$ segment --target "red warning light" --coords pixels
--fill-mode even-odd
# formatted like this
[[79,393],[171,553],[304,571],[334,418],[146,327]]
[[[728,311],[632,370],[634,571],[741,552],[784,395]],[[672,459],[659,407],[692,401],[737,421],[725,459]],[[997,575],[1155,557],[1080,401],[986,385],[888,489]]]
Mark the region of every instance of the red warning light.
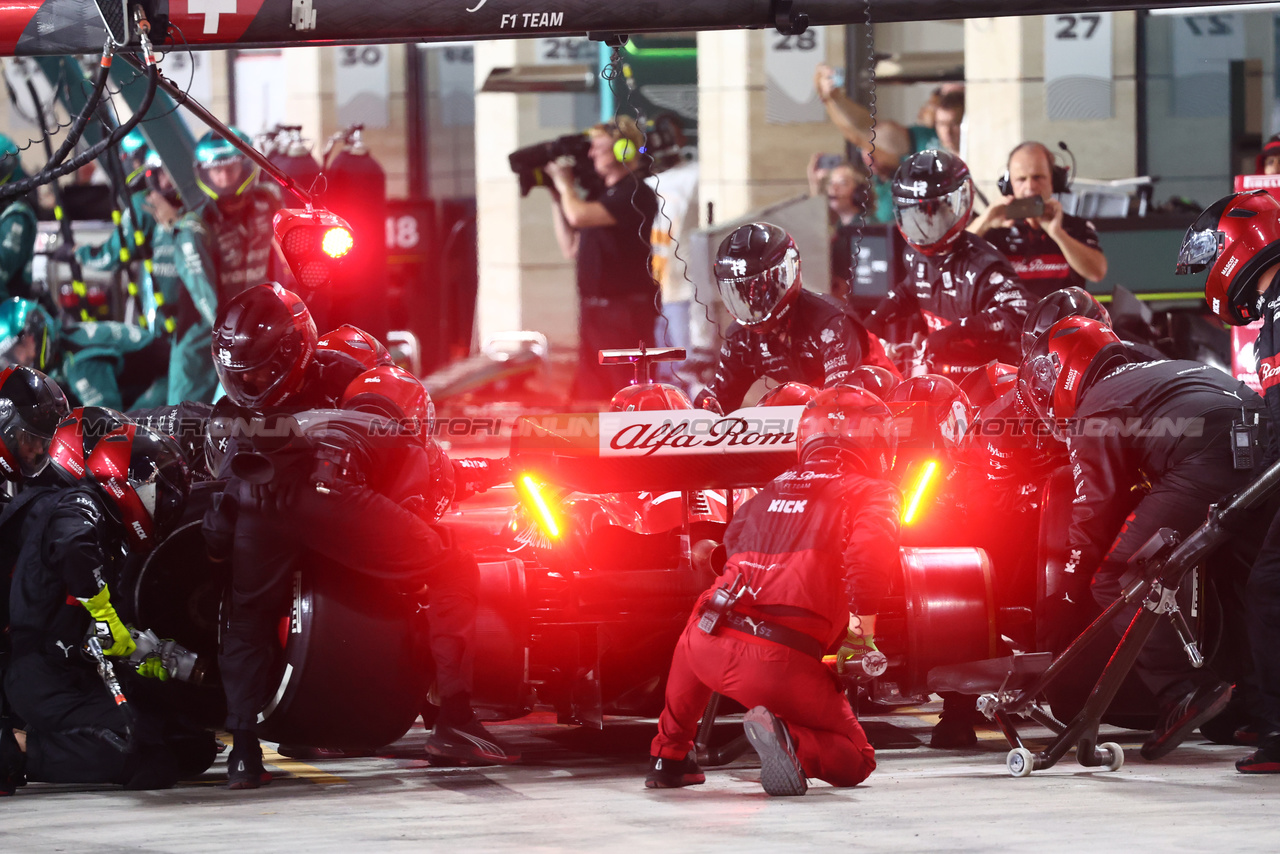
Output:
[[333,258],[340,258],[346,255],[352,248],[354,244],[351,232],[343,227],[334,227],[327,230],[322,239],[321,247],[325,254]]

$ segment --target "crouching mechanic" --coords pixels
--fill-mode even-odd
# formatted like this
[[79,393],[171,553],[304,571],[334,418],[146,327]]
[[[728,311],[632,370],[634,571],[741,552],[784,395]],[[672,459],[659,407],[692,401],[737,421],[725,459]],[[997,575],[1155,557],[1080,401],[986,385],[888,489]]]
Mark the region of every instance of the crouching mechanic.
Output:
[[[1067,545],[1069,555],[1064,571],[1078,582],[1044,603],[1043,611],[1050,620],[1076,620],[1089,583],[1096,604],[1106,608],[1120,596],[1130,557],[1164,527],[1186,536],[1206,520],[1210,506],[1243,487],[1254,477],[1253,462],[1234,455],[1235,425],[1252,422],[1264,406],[1256,393],[1224,372],[1196,361],[1143,361],[1102,322],[1077,316],[1058,321],[1037,340],[1018,372],[1018,393],[1043,422],[1066,440],[1075,483]],[[1193,668],[1171,623],[1160,620],[1137,659],[1136,672],[1157,699],[1160,715],[1157,727],[1141,748],[1142,758],[1155,761],[1171,751],[1196,728],[1221,712],[1230,699],[1231,685],[1206,669]],[[1120,611],[1114,624],[1121,632],[1143,603],[1135,602]]]
[[[173,786],[180,774],[180,758],[166,745],[159,727],[143,727],[132,702],[122,705],[84,650],[87,636],[95,639],[106,658],[122,669],[136,645],[112,603],[112,591],[125,556],[146,554],[166,534],[181,515],[188,488],[187,471],[173,442],[143,427],[129,424],[99,440],[85,462],[86,479],[70,487],[33,487],[22,493],[21,543],[14,568],[10,609],[13,660],[5,675],[5,691],[15,715],[25,724],[21,733],[2,732],[4,775],[10,785],[30,781],[77,783],[117,783],[134,790]],[[164,678],[163,664],[149,658],[138,667],[139,675]]]
[[[228,784],[231,789],[254,789],[271,780],[263,765],[255,724],[272,691],[273,656],[280,654],[275,631],[281,614],[287,613],[294,567],[306,551],[321,555],[354,572],[385,580],[409,592],[430,587],[430,642],[442,704],[426,750],[434,756],[474,763],[514,762],[519,757],[501,746],[476,719],[470,705],[478,573],[473,555],[452,547],[442,533],[406,506],[412,483],[421,483],[420,493],[435,489],[423,432],[399,440],[371,441],[352,451],[365,477],[342,478],[322,492],[314,487],[318,461],[315,450],[303,444],[281,449],[278,440],[252,435],[231,435],[221,476],[230,475],[222,498],[205,517],[205,536],[213,559],[231,559],[230,607],[222,635],[219,660],[228,707],[227,727],[236,739],[228,761]],[[296,414],[340,399],[345,388],[321,389],[314,363],[318,336],[306,305],[294,294],[275,284],[254,287],[235,296],[223,309],[213,335],[214,360],[226,394],[249,417],[265,412]],[[270,456],[274,474],[268,483],[253,483],[233,473],[229,462],[244,451]],[[426,499],[416,509],[437,505]]]
[[153,332],[134,325],[111,321],[74,323],[62,328],[37,302],[16,297],[0,304],[0,364],[15,364],[33,368],[47,374],[61,385],[74,404],[125,410],[159,406],[165,402],[167,386],[168,346],[164,339]]
[[900,378],[876,337],[867,333],[860,323],[833,299],[803,289],[800,254],[793,238],[783,229],[770,223],[753,223],[736,228],[718,247],[714,273],[723,302],[734,319],[726,335],[715,377],[709,387],[698,395],[694,405],[721,413],[738,409],[751,385],[762,376],[782,382],[797,381],[816,388],[842,383],[861,364],[878,365]]
[[762,785],[770,795],[802,795],[811,776],[838,786],[856,786],[875,769],[874,753],[837,680],[822,662],[823,653],[843,636],[837,659],[842,672],[874,650],[875,616],[898,558],[900,493],[885,477],[893,464],[896,436],[889,407],[865,389],[839,385],[822,391],[806,405],[797,429],[798,464],[779,476],[741,508],[726,532],[727,563],[718,583],[700,597],[675,651],[658,732],[652,743],[647,788],[669,788],[698,784],[706,780],[692,753],[697,724],[713,690],[748,707],[743,728],[762,761]]

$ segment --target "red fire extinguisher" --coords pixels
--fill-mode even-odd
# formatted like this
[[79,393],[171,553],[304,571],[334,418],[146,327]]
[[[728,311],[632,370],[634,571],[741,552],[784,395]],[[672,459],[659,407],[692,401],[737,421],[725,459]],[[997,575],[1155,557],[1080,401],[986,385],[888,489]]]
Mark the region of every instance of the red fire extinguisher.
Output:
[[330,327],[351,322],[381,339],[385,339],[389,324],[388,309],[385,224],[386,216],[386,175],[363,141],[361,125],[355,125],[329,138],[324,155],[325,190],[322,197],[325,207],[344,218],[352,227],[354,242],[350,258],[332,293]]

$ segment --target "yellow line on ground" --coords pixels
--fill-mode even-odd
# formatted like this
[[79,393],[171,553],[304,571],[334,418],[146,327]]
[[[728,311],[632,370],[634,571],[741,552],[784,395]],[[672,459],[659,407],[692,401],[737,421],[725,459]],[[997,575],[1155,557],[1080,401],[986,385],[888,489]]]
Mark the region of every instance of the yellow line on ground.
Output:
[[347,783],[345,779],[331,774],[311,765],[285,757],[273,750],[263,747],[263,762],[318,785],[338,784]]
[[[311,765],[285,757],[270,748],[263,746],[262,750],[264,763],[280,769],[298,777],[320,785],[339,784],[349,782],[343,778],[328,773]],[[218,737],[221,741],[229,746],[234,746],[234,738],[228,733],[219,731]]]

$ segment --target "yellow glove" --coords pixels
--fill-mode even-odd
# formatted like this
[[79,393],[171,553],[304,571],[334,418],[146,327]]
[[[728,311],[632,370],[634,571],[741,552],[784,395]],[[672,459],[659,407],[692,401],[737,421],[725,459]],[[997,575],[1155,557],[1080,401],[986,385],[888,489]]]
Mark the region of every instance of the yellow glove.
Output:
[[153,678],[162,681],[166,681],[170,678],[169,673],[160,655],[150,655],[138,664],[137,671],[140,676],[147,678]]
[[[136,649],[136,645],[129,632],[120,619],[110,600],[108,587],[104,585],[101,591],[89,599],[79,599],[80,603],[85,606],[95,621],[93,632],[103,645],[103,653],[108,656],[122,657],[130,655]],[[109,638],[112,645],[105,646]]]

